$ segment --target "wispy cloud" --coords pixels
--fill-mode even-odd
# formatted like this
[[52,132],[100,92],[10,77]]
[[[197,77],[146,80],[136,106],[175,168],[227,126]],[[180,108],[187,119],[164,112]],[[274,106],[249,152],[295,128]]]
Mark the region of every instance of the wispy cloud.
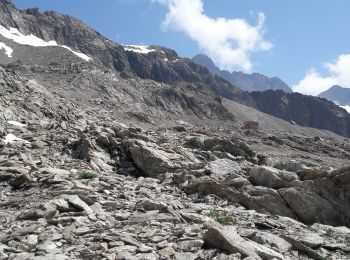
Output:
[[151,0],[152,2],[167,6],[168,11],[162,25],[164,29],[171,29],[183,32],[197,43],[202,52],[211,57],[216,63],[220,67],[227,70],[240,69],[244,71],[250,71],[253,65],[250,57],[253,52],[264,51],[271,49],[273,45],[264,39],[264,33],[265,15],[259,12],[257,25],[250,25],[246,20],[237,18],[233,19],[219,18],[213,18],[209,17],[204,13],[203,0]]
[[317,95],[335,85],[339,85],[345,87],[350,88],[350,54],[342,54],[332,63],[327,63],[322,66],[327,69],[328,76],[324,76],[322,75],[314,68],[308,71],[303,79],[297,84],[293,86],[293,91],[301,93],[311,95]]

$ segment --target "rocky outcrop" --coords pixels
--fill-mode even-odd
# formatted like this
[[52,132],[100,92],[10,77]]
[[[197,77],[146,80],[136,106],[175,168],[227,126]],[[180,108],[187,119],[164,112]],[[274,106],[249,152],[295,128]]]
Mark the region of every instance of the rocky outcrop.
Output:
[[[310,168],[305,168],[297,172],[291,172],[284,170],[279,170],[272,168],[259,166],[251,169],[248,179],[252,182],[245,181],[243,185],[238,185],[234,181],[226,179],[221,180],[217,179],[203,177],[198,179],[193,179],[191,184],[186,183],[183,188],[188,192],[198,192],[208,194],[215,194],[232,202],[238,203],[247,208],[256,210],[260,212],[286,216],[298,219],[307,224],[320,223],[334,225],[350,226],[350,212],[347,206],[350,203],[348,194],[349,190],[349,168],[347,167],[325,174],[313,175],[313,179],[306,179],[302,180],[299,176],[305,176],[303,172],[310,172]],[[240,179],[238,183],[243,183]],[[317,172],[315,168],[313,172]]]
[[268,90],[270,91],[258,92],[252,92],[251,97],[255,100],[256,106],[259,110],[266,113],[288,121],[293,121],[302,126],[307,126],[322,129],[329,130],[344,136],[350,136],[350,115],[343,109],[334,104],[334,103],[322,98],[307,96],[297,93],[291,93],[289,94],[282,91],[276,91]]

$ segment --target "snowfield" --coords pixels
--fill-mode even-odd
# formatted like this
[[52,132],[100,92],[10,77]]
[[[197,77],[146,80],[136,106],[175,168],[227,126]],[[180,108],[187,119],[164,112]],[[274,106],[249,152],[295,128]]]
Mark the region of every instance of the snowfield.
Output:
[[350,112],[350,106],[339,106],[345,109],[345,111],[346,109],[349,114]]
[[20,123],[21,122],[13,121],[7,121],[7,123],[15,126],[21,127],[25,127],[28,125],[24,124]]
[[[68,50],[77,56],[86,61],[90,61],[91,59],[90,57],[82,53],[77,52],[73,51],[70,47],[63,45],[58,45],[56,41],[51,41],[47,42],[39,38],[34,35],[24,35],[17,30],[19,29],[13,28],[8,29],[2,26],[0,26],[0,35],[17,43],[22,45],[26,45],[36,47],[46,47],[55,46],[64,48]],[[0,48],[4,48],[3,47],[0,43]],[[12,56],[13,49],[9,48],[12,50],[11,55]],[[7,49],[7,53],[9,53],[8,51]]]
[[3,49],[5,50],[5,54],[9,57],[12,57],[13,49],[8,46],[4,43],[0,42],[0,50]]
[[4,140],[5,144],[7,144],[17,142],[29,143],[29,142],[23,139],[19,138],[12,134],[8,134],[5,138]]

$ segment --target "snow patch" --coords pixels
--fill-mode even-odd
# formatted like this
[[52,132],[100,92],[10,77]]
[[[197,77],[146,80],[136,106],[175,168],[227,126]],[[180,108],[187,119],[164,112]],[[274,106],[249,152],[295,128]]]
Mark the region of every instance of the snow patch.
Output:
[[9,134],[5,137],[4,141],[6,145],[7,144],[17,142],[29,143],[29,142],[23,139],[19,138],[18,139],[15,135],[11,134]]
[[87,61],[91,60],[91,58],[85,54],[73,51],[70,47],[63,45],[58,45],[56,41],[51,41],[47,42],[39,38],[32,34],[30,35],[24,35],[19,32],[18,29],[10,27],[10,29],[6,29],[5,27],[1,26],[0,27],[0,35],[1,35],[6,38],[10,39],[17,43],[22,45],[26,45],[36,47],[45,47],[56,46],[64,48],[68,50],[77,56]]
[[125,45],[123,46],[126,51],[130,51],[138,53],[147,54],[151,52],[157,51],[154,49],[149,49],[149,46],[139,45]]
[[8,46],[4,43],[0,42],[0,50],[3,49],[5,50],[5,54],[9,57],[11,58],[12,57],[13,49]]
[[21,122],[13,121],[7,121],[7,123],[15,126],[21,127],[25,127],[28,125],[24,124],[20,123]]
[[349,105],[345,106],[339,106],[345,109],[349,114],[350,112],[350,106]]

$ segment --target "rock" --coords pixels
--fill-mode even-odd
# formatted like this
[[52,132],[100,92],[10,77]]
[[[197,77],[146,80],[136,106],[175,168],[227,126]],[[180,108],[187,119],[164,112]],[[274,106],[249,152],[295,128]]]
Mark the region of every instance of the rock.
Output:
[[245,186],[250,185],[250,183],[248,179],[244,177],[231,178],[229,177],[225,179],[223,184],[229,186],[233,187],[238,189]]
[[254,242],[251,242],[251,243],[254,248],[256,252],[261,258],[262,259],[276,259],[283,260],[285,259],[283,255],[269,248]]
[[36,209],[28,209],[30,210],[23,211],[18,214],[17,217],[18,220],[37,220],[43,217],[44,217],[44,212],[41,211]]
[[175,256],[175,260],[194,260],[198,257],[195,254],[187,252],[188,253],[179,253],[177,252],[173,255]]
[[42,251],[48,254],[56,254],[60,253],[60,250],[58,249],[56,244],[50,241],[46,241],[42,243],[37,245],[37,249],[38,251]]
[[328,178],[330,177],[330,173],[328,171],[318,168],[310,168],[312,169],[303,170],[299,172],[298,171],[298,175],[302,178],[300,179],[304,181],[308,180],[311,180],[323,178]]
[[317,234],[313,233],[305,233],[307,234],[303,234],[300,238],[299,236],[299,241],[305,245],[313,249],[317,248],[323,245],[324,241],[325,241],[324,238],[323,238]]
[[210,227],[204,236],[204,240],[208,247],[212,247],[223,250],[231,254],[236,253],[240,253],[244,257],[253,257],[256,259],[262,259],[256,252],[254,246],[240,236],[238,234],[235,229],[227,227],[223,228],[224,227],[214,226],[214,225]]
[[66,200],[73,206],[78,209],[86,212],[87,213],[93,213],[93,210],[83,201],[76,195],[62,195],[62,197]]
[[290,187],[292,184],[287,183],[289,182],[297,180],[298,180],[298,176],[296,174],[285,172],[281,172],[273,168],[264,166],[259,166],[261,167],[255,167],[251,169],[250,174],[250,178],[253,184],[256,185],[277,189],[285,187]]
[[32,179],[30,175],[28,174],[22,174],[18,176],[17,176],[12,180],[9,182],[11,186],[15,189],[17,189],[21,187],[22,185],[30,183]]
[[221,138],[195,137],[190,137],[187,141],[187,145],[194,148],[212,151],[216,151],[227,152],[234,156],[242,156],[248,160],[252,160],[256,153],[250,149],[246,144],[234,138],[231,139]]
[[143,199],[137,203],[137,207],[140,207],[147,211],[157,210],[161,212],[168,212],[167,208],[169,207],[165,204],[165,203],[152,200],[148,199]]
[[158,251],[158,254],[162,257],[166,259],[170,259],[175,253],[175,251],[173,247],[169,246],[167,247],[166,247]]
[[289,207],[289,206],[276,190],[264,187],[245,186],[245,189],[241,196],[241,204],[250,209],[253,209],[259,212],[264,213],[270,213],[274,215],[286,216],[287,217],[294,218],[295,214]]
[[199,250],[202,246],[204,243],[204,241],[202,240],[184,240],[186,241],[182,241],[178,242],[179,249],[182,251],[187,252],[195,252]]
[[180,162],[183,158],[179,155],[175,153],[170,153],[162,150],[156,145],[147,143],[141,140],[132,140],[127,143],[128,148],[135,163],[140,170],[146,174],[151,177],[156,177],[160,174],[174,171],[182,167]]
[[341,219],[342,217],[334,207],[327,200],[313,192],[305,190],[301,188],[296,188],[292,188],[280,189],[279,193],[288,204],[288,205],[303,222],[308,224],[312,224],[316,222],[323,223],[332,223],[336,225],[336,223],[342,223]]
[[350,167],[344,167],[339,169],[338,169],[330,173],[331,179],[335,184],[341,187],[347,187],[350,183]]
[[303,244],[297,240],[292,237],[286,235],[282,235],[283,240],[284,239],[291,244],[293,249],[300,252],[305,254],[313,259],[317,260],[321,260],[325,258],[324,257],[315,251],[308,247]]
[[323,245],[324,248],[328,250],[333,251],[340,250],[344,252],[350,252],[350,246],[347,245],[342,243],[327,243]]
[[292,245],[288,242],[278,236],[275,235],[271,233],[265,232],[256,232],[253,236],[249,237],[252,240],[262,245],[267,245],[273,249],[278,250],[276,251],[284,253],[288,251],[292,248]]
[[69,257],[62,254],[48,254],[41,256],[37,256],[29,258],[28,260],[48,260],[46,259],[55,260],[66,260],[70,259]]
[[34,249],[38,243],[38,235],[28,235],[24,242],[30,249]]
[[240,168],[237,162],[227,159],[220,159],[208,163],[208,164],[205,168],[208,173],[212,174],[227,177],[232,177],[230,178],[238,177],[239,172]]
[[295,172],[300,171],[306,169],[306,167],[302,164],[294,160],[289,160],[291,161],[281,162],[280,162],[274,165],[274,168],[281,169],[279,170],[284,170],[292,172]]

